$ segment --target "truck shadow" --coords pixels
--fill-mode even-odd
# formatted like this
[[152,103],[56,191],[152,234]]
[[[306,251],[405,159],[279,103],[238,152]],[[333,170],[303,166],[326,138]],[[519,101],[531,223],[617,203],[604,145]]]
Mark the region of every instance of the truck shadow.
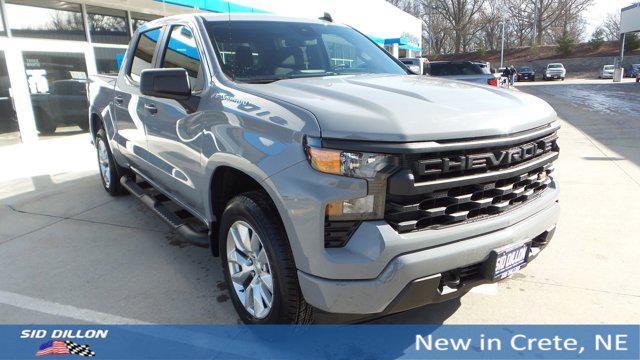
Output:
[[345,323],[358,324],[442,324],[460,308],[462,302],[457,298],[441,303],[427,305],[395,314],[371,316],[319,313],[315,315],[315,322],[321,324],[341,324]]

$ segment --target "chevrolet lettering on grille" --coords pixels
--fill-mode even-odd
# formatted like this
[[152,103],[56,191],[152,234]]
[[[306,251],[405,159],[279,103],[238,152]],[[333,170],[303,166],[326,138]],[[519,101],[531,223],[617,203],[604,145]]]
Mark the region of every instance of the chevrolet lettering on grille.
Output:
[[438,175],[455,172],[460,172],[476,170],[485,170],[500,167],[506,167],[529,160],[556,149],[557,136],[553,136],[529,143],[506,149],[474,154],[417,160],[416,172],[418,176]]

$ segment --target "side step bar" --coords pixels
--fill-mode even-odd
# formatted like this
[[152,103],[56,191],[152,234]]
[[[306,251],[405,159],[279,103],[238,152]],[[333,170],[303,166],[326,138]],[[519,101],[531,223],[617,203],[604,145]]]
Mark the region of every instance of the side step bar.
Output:
[[121,185],[139,200],[158,215],[188,242],[200,247],[208,248],[210,244],[209,236],[208,232],[197,231],[181,217],[167,208],[163,203],[149,194],[134,180],[127,176],[123,176],[120,180]]

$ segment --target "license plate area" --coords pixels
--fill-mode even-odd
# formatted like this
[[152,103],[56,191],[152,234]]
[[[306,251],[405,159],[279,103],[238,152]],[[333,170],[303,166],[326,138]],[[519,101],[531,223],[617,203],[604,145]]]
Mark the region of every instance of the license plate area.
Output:
[[493,281],[497,281],[510,276],[521,268],[528,260],[530,250],[531,242],[527,242],[514,245],[511,245],[493,250],[491,257],[493,260],[493,271],[491,272]]

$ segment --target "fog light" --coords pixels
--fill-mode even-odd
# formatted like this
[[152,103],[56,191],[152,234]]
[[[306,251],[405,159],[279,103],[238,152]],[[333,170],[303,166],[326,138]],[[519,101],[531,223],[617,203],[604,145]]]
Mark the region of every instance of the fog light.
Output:
[[330,217],[338,217],[344,215],[352,215],[360,214],[358,215],[374,214],[374,205],[375,199],[374,195],[369,195],[364,197],[360,198],[336,202],[328,203],[326,209],[326,215]]

